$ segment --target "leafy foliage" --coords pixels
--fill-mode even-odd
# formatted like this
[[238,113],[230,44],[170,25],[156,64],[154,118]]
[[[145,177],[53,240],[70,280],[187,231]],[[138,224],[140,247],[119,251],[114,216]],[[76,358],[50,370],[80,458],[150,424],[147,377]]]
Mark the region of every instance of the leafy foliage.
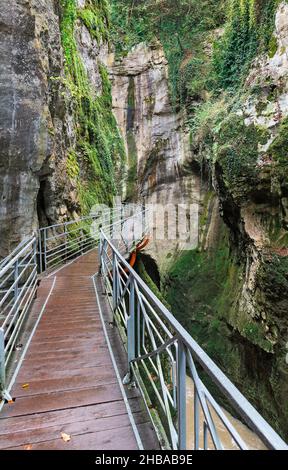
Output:
[[[194,111],[196,105],[208,96],[222,89],[238,87],[247,72],[252,60],[260,50],[273,50],[273,39],[274,13],[280,0],[204,0],[200,2],[196,0],[179,0],[176,7],[174,0],[111,0],[112,12],[112,41],[116,48],[117,55],[125,55],[136,44],[143,41],[150,43],[160,40],[163,45],[169,65],[170,91],[173,104],[177,107],[186,106],[189,111]],[[226,26],[222,38],[222,28],[226,20]]]
[[78,52],[75,36],[75,25],[77,20],[81,20],[89,30],[91,36],[98,41],[108,39],[109,7],[107,0],[89,0],[84,9],[77,8],[77,0],[61,0],[61,35],[65,58],[65,84],[70,91],[73,101],[73,105],[77,127],[77,139],[76,148],[70,151],[67,160],[67,172],[70,177],[77,177],[80,196],[83,211],[87,212],[94,203],[101,202],[109,202],[116,191],[116,173],[115,168],[121,169],[121,163],[125,157],[125,151],[112,110],[111,85],[105,67],[99,63],[98,65],[102,81],[102,93],[97,97],[88,78],[85,67]]
[[116,52],[120,55],[125,55],[136,44],[144,41],[151,43],[160,40],[163,45],[169,65],[170,88],[172,101],[175,106],[190,104],[193,99],[198,99],[198,94],[202,95],[203,90],[206,86],[208,75],[205,45],[208,33],[223,24],[225,13],[225,0],[204,0],[200,2],[196,0],[179,0],[176,7],[174,0],[111,0],[112,10],[112,41],[116,48]]
[[240,84],[257,52],[268,49],[271,43],[272,33],[274,25],[274,13],[280,0],[231,0],[228,20],[224,35],[220,41],[216,42],[214,46],[213,65],[216,75],[219,88],[232,88]]

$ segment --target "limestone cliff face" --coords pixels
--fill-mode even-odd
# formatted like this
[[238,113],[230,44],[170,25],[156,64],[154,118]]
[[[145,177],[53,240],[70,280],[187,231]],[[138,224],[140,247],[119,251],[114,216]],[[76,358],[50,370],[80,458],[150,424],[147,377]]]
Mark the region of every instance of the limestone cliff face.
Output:
[[0,115],[1,126],[0,191],[1,196],[0,215],[0,225],[1,255],[7,254],[12,244],[19,241],[19,236],[28,234],[37,227],[37,195],[39,191],[41,175],[48,174],[52,171],[50,160],[54,151],[54,143],[51,134],[53,127],[52,114],[50,108],[52,101],[49,95],[50,88],[49,75],[54,73],[59,74],[61,69],[60,37],[58,19],[52,1],[12,1],[4,2],[1,9],[0,39],[1,47],[1,92]]
[[[100,173],[106,170],[102,162],[98,162],[93,152],[95,138],[88,127],[100,122],[104,99],[109,100],[105,104],[105,120],[110,119],[109,89],[103,90],[104,71],[100,75],[101,59],[107,52],[107,43],[99,33],[90,32],[82,11],[97,15],[90,1],[78,0],[73,3],[50,0],[6,0],[2,6],[0,16],[0,41],[1,53],[0,76],[0,149],[0,257],[5,256],[20,239],[30,234],[40,226],[54,223],[76,217],[105,194],[100,182]],[[98,98],[103,101],[98,104],[99,115],[92,116],[92,110],[87,108],[88,119],[84,110],[80,117],[79,108],[84,109],[84,99],[94,106]],[[74,74],[68,59],[73,55],[79,69]],[[114,125],[112,118],[103,131],[107,136]],[[100,13],[104,32],[106,27],[104,14]],[[105,185],[107,195],[113,183]],[[109,144],[100,142],[104,152]],[[81,203],[81,195],[88,200],[87,204]],[[93,172],[92,168],[99,168],[98,173]],[[66,39],[65,48],[61,45]],[[105,98],[101,97],[105,90]]]
[[175,311],[182,315],[184,324],[227,373],[233,381],[283,436],[288,436],[287,420],[288,412],[287,402],[288,380],[287,349],[288,327],[287,315],[288,301],[288,229],[287,218],[288,172],[287,162],[288,146],[288,97],[287,90],[288,68],[288,2],[281,2],[277,10],[271,50],[254,60],[240,93],[231,100],[225,96],[212,103],[199,127],[194,131],[191,141],[191,165],[202,162],[212,181],[213,191],[206,195],[200,225],[200,244],[198,252],[184,254],[181,259],[176,261],[169,274],[167,284],[168,299]]
[[287,388],[288,366],[286,361],[288,330],[287,314],[288,268],[287,208],[288,186],[287,158],[288,138],[288,93],[287,88],[288,2],[281,2],[277,10],[271,50],[253,61],[245,82],[238,89],[234,96],[232,92],[210,99],[209,94],[206,103],[196,102],[195,114],[200,110],[194,123],[190,143],[183,122],[183,115],[174,113],[169,101],[167,63],[161,45],[138,45],[118,62],[110,55],[108,61],[112,84],[113,108],[124,139],[128,156],[126,172],[125,194],[128,200],[166,203],[195,204],[194,248],[198,245],[198,249],[181,253],[180,241],[151,243],[149,251],[156,260],[162,276],[162,283],[173,312],[191,333],[279,432],[287,437]]
[[[191,204],[194,208],[194,225],[192,246],[196,247],[198,240],[198,230],[197,223],[201,193],[199,173],[186,168],[185,164],[190,153],[189,142],[189,136],[183,125],[183,117],[173,111],[170,103],[168,83],[168,72],[167,61],[160,43],[150,46],[143,43],[133,48],[130,53],[119,61],[115,61],[113,55],[108,59],[112,85],[113,109],[125,142],[127,155],[126,176],[124,195],[128,200],[166,205],[170,204]],[[162,242],[158,240],[149,246],[148,250],[157,258],[158,264],[161,269],[166,265],[166,256],[181,246],[180,240]]]

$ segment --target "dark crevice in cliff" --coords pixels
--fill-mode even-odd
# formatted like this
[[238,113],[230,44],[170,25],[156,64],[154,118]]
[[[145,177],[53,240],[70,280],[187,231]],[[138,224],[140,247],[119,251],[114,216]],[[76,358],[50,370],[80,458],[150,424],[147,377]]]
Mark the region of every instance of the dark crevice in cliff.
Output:
[[46,214],[45,191],[46,193],[47,183],[46,179],[44,179],[40,181],[40,185],[39,190],[37,196],[37,212],[39,227],[44,227],[50,225],[51,221],[48,218]]
[[145,253],[141,253],[140,258],[143,263],[146,272],[153,282],[157,287],[160,291],[161,283],[161,282],[159,270],[156,262],[150,255]]

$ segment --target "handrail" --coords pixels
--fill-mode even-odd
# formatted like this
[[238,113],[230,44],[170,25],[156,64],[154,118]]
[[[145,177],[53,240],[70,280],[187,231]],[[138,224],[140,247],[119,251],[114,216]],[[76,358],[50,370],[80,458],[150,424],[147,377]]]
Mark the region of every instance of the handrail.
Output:
[[[273,449],[288,449],[284,441],[264,419],[190,335],[163,304],[128,263],[103,230],[101,230],[99,251],[102,276],[110,304],[117,324],[120,330],[126,336],[129,370],[136,380],[144,396],[145,394],[143,383],[148,381],[150,388],[157,399],[158,405],[166,419],[165,432],[172,448],[186,449],[186,367],[193,379],[195,390],[194,422],[195,430],[195,448],[199,448],[199,422],[200,411],[203,415],[204,435],[204,447],[208,445],[208,434],[213,442],[214,447],[219,449],[223,448],[212,418],[211,408],[218,417],[240,448],[245,449],[246,445],[199,377],[194,361],[205,371],[232,405],[235,411],[260,438],[267,447]],[[176,378],[168,387],[166,383],[169,378],[163,364],[163,350],[166,354],[165,360],[169,362],[172,371],[176,367]],[[152,371],[156,376],[158,386],[151,381]],[[178,424],[173,423],[173,415],[176,411]],[[142,369],[135,365],[142,364]],[[168,392],[171,386],[173,393]]]
[[31,237],[25,237],[15,248],[12,252],[10,252],[5,258],[4,257],[0,263],[0,270],[4,265],[4,264],[8,263],[8,262],[17,252],[23,246],[24,246]]
[[[210,392],[201,377],[200,370],[210,377],[219,390],[230,402],[236,412],[261,439],[269,449],[288,449],[287,445],[196,342],[146,284],[126,260],[120,250],[121,242],[125,250],[131,249],[141,241],[133,232],[131,240],[125,240],[121,230],[119,247],[115,246],[115,242],[112,238],[114,227],[120,225],[121,229],[129,220],[137,222],[139,215],[145,216],[140,238],[147,234],[146,211],[140,211],[125,219],[121,208],[118,212],[120,219],[111,223],[111,213],[107,213],[107,222],[101,228],[92,226],[97,216],[85,217],[78,220],[39,229],[39,249],[37,253],[37,240],[35,235],[22,241],[0,265],[0,315],[4,320],[0,326],[0,393],[4,399],[11,399],[6,387],[7,369],[23,324],[27,316],[37,288],[37,254],[41,272],[42,255],[45,257],[45,269],[63,264],[99,244],[100,271],[115,321],[123,338],[127,343],[127,357],[128,373],[124,381],[135,380],[142,394],[152,421],[161,440],[163,448],[186,449],[187,445],[186,426],[187,417],[186,398],[186,375],[189,374],[194,384],[194,405],[193,409],[194,431],[194,449],[199,449],[202,437],[204,450],[212,445],[216,450],[224,448],[217,426],[218,419],[240,450],[249,448],[235,427]],[[71,225],[76,226],[71,233],[71,243],[67,244]],[[87,233],[83,233],[83,222],[88,224],[85,228]],[[52,237],[47,237],[48,231],[52,232]],[[47,245],[47,238],[54,243]],[[42,245],[43,239],[46,243],[44,249]]]
[[36,239],[35,235],[31,237],[26,238],[13,250],[14,251],[10,254],[1,262],[0,267],[0,278],[12,267],[15,262],[27,249],[27,247],[31,246],[36,240]]
[[39,264],[40,273],[57,268],[66,262],[88,251],[97,245],[100,233],[98,227],[94,228],[94,222],[101,221],[105,224],[102,226],[107,229],[114,226],[118,223],[123,222],[123,212],[125,215],[126,206],[119,206],[115,208],[99,208],[99,213],[89,215],[78,219],[69,221],[40,228],[38,240]]
[[15,347],[22,331],[22,327],[28,316],[30,309],[37,287],[37,243],[36,236],[34,235],[25,239],[1,262],[0,277],[0,381],[0,396],[9,401],[11,398],[7,390],[7,374],[8,368],[15,351]]
[[125,222],[126,206],[120,206],[113,208],[99,207],[99,213],[42,228],[38,232],[38,241],[36,235],[25,238],[0,264],[0,396],[8,400],[11,398],[7,390],[6,382],[8,369],[15,351],[15,347],[22,331],[22,327],[28,315],[37,287],[38,274],[51,269],[55,269],[96,247],[100,235],[98,225],[102,225],[107,231],[116,224]]

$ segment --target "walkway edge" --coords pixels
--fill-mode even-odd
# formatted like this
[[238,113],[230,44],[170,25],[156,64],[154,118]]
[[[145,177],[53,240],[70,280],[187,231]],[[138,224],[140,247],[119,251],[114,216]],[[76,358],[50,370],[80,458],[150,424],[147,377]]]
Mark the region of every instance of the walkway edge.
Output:
[[[6,391],[10,392],[14,384],[24,359],[33,337],[41,319],[43,315],[48,302],[53,291],[56,283],[57,278],[55,275],[52,285],[45,301],[42,307],[39,315],[37,321],[36,321],[31,333],[25,346],[22,354],[15,370],[9,384]],[[0,404],[0,414],[4,405],[4,399]]]
[[144,448],[134,419],[133,414],[128,401],[122,381],[119,372],[116,362],[111,344],[108,335],[104,319],[100,302],[95,281],[95,274],[92,278],[94,289],[99,309],[99,315],[101,320],[102,326],[112,362],[117,378],[121,391],[128,415],[137,443],[139,450],[144,450]]

